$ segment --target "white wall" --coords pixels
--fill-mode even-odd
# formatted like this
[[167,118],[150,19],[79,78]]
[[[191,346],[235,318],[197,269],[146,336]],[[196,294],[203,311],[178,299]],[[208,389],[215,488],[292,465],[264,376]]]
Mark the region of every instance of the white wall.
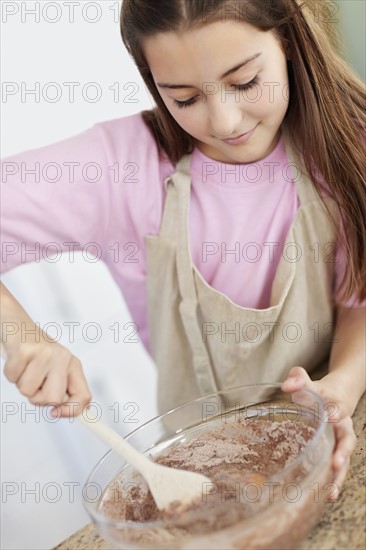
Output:
[[[58,141],[78,133],[97,122],[132,114],[153,105],[120,39],[118,17],[120,2],[112,1],[87,2],[82,0],[75,4],[75,21],[71,23],[69,9],[64,2],[1,2],[2,38],[2,157]],[[117,322],[120,327],[132,320],[120,292],[103,263],[88,263],[79,254],[72,265],[65,256],[58,264],[45,263],[23,265],[4,275],[2,280],[41,326],[52,321],[61,329],[61,339],[81,360],[93,393],[93,400],[100,404],[104,419],[122,434],[128,433],[156,414],[155,395],[156,376],[154,367],[141,343],[115,343],[110,326]],[[32,549],[51,548],[89,521],[82,504],[82,488],[88,474],[107,448],[79,426],[67,420],[50,422],[44,409],[36,411],[1,374],[2,417],[1,422],[1,475],[3,496],[1,510],[1,549]],[[96,343],[86,342],[81,330],[90,322],[97,322],[101,328],[102,336]],[[80,322],[74,343],[70,343],[67,321]],[[81,83],[75,89],[75,102],[71,101],[65,82]],[[87,84],[95,82],[102,97],[95,103],[87,102],[97,88]],[[40,90],[39,98],[24,93],[37,85]],[[57,89],[61,94],[59,101],[48,102]],[[39,4],[39,21],[29,12]],[[93,4],[99,6],[100,20],[95,23],[87,22],[99,15]],[[119,102],[111,88],[119,86]],[[137,92],[132,96],[136,103],[127,102],[131,91]],[[58,15],[60,20],[54,23],[47,22]],[[57,84],[51,89],[46,87],[51,81]],[[46,12],[41,11],[46,4],[51,5]]]
[[[96,122],[131,114],[152,106],[152,100],[148,94],[136,68],[124,47],[120,36],[118,18],[120,0],[106,0],[94,2],[86,0],[75,1],[73,23],[67,1],[49,2],[27,1],[1,1],[2,29],[2,78],[3,82],[2,119],[3,130],[2,157],[21,151],[54,142],[80,132]],[[77,83],[74,102],[71,96],[67,82]],[[34,8],[39,4],[39,23],[29,11]],[[40,90],[39,98],[25,92],[38,86]],[[97,89],[91,83],[97,83],[101,96],[100,100],[93,102]],[[51,23],[46,20],[60,17],[59,22]],[[52,102],[57,92],[61,95],[57,101]],[[97,17],[101,18],[94,23],[87,21]],[[119,86],[119,98],[114,92]],[[19,10],[11,16],[10,10]],[[100,7],[98,13],[93,4]],[[56,83],[55,87],[49,86],[52,82]]]
[[333,2],[336,8],[335,15],[338,22],[343,40],[344,50],[345,57],[358,73],[363,80],[366,81],[366,68],[365,55],[366,47],[365,32],[366,10],[366,4],[365,0],[338,0]]

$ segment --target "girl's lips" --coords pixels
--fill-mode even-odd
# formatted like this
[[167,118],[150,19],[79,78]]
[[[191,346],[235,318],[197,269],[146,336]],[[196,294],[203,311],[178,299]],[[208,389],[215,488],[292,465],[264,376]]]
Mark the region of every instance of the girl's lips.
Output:
[[240,136],[236,138],[222,140],[226,143],[230,145],[240,145],[248,141],[254,133],[256,129],[257,125],[255,128],[248,132],[243,134]]

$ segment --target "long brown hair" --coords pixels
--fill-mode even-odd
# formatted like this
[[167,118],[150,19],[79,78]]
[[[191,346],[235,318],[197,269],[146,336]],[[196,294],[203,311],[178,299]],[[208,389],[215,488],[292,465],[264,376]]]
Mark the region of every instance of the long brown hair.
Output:
[[265,0],[148,0],[122,0],[120,25],[122,38],[157,106],[150,110],[142,111],[142,115],[157,141],[161,155],[167,155],[174,165],[185,153],[191,153],[194,147],[193,138],[178,125],[166,107],[157,89],[140,44],[142,38],[166,31],[181,31],[223,18],[245,21],[264,31],[274,30],[292,61],[288,64],[290,89],[290,103],[284,120],[295,147],[302,155],[304,164],[318,192],[320,193],[319,172],[327,183],[341,214],[342,223],[338,223],[338,236],[345,251],[347,270],[341,284],[342,298],[347,299],[356,290],[358,299],[366,299],[366,216],[365,169],[366,101],[364,84],[354,71],[345,63],[339,53],[340,43],[335,29],[327,23],[330,14],[326,11],[330,3],[321,0]]

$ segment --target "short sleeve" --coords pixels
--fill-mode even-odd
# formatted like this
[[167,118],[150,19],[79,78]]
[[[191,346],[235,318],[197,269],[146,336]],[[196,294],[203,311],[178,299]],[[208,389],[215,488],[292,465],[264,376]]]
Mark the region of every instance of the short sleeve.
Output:
[[346,271],[346,267],[345,254],[343,247],[337,242],[336,259],[335,279],[334,292],[334,299],[336,304],[345,307],[349,308],[366,307],[366,301],[360,301],[357,299],[356,292],[352,294],[350,298],[346,301],[342,301],[340,297],[341,293],[340,290],[340,286],[344,275]]
[[30,150],[2,159],[1,168],[1,272],[5,272],[20,264],[32,261],[38,262],[66,251],[81,250],[87,248],[89,253],[98,256],[100,244],[107,225],[108,215],[108,199],[109,173],[102,144],[97,130],[95,125],[79,134],[53,144]]

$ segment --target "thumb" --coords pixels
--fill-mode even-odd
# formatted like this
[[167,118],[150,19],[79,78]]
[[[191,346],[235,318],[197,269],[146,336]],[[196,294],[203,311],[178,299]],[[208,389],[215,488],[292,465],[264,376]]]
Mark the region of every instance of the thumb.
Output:
[[291,393],[291,397],[293,402],[301,406],[311,407],[315,404],[312,395],[307,392],[308,389],[315,391],[314,388],[314,383],[309,376],[305,369],[299,366],[295,366],[289,371],[288,376],[281,386],[282,391],[286,393]]
[[296,391],[302,388],[311,388],[313,384],[308,374],[303,367],[297,366],[293,366],[290,370],[286,378],[281,387],[282,391]]

